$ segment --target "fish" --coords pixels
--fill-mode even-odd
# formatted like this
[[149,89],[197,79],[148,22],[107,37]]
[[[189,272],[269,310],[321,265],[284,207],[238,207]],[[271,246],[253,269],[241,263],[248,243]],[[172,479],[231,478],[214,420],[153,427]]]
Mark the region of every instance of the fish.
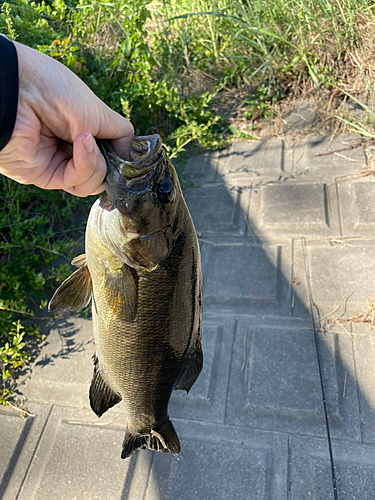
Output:
[[130,153],[132,159],[124,160],[116,154],[109,141],[97,140],[98,145],[106,161],[107,171],[104,183],[105,191],[92,207],[87,222],[85,238],[85,254],[75,258],[71,263],[79,268],[60,285],[49,302],[49,310],[79,311],[91,303],[94,339],[96,352],[93,357],[94,370],[89,392],[90,406],[99,418],[109,409],[122,401],[125,406],[127,426],[120,456],[124,459],[142,449],[179,454],[180,442],[168,412],[169,401],[173,390],[180,389],[189,392],[201,371],[203,364],[201,324],[202,320],[202,278],[200,252],[195,228],[184,198],[176,171],[163,146],[159,135],[133,137]]

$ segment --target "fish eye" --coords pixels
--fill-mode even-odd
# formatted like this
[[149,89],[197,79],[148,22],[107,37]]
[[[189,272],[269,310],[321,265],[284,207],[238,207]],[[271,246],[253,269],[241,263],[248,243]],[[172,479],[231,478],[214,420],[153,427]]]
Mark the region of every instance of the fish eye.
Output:
[[157,191],[157,196],[159,201],[163,203],[169,203],[173,201],[170,197],[173,190],[173,180],[170,173],[169,169],[167,169],[164,178],[159,185]]

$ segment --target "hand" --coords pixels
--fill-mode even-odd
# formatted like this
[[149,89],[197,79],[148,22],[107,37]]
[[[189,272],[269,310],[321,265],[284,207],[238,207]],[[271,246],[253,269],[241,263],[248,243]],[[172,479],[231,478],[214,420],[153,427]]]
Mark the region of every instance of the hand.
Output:
[[[19,74],[19,98],[17,116],[15,126],[11,139],[0,153],[0,172],[22,184],[33,184],[44,189],[62,189],[74,195],[83,197],[92,194],[101,193],[104,189],[103,182],[106,172],[106,164],[93,137],[110,139],[113,146],[119,156],[127,158],[134,130],[130,122],[104,104],[73,72],[57,61],[20,43],[14,42],[18,54]],[[73,153],[67,146],[62,140],[73,144]]]

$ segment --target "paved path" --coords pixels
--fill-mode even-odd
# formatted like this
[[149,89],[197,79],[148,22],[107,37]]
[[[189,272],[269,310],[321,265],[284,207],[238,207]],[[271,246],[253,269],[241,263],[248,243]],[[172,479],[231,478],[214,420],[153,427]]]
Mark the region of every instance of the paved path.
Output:
[[[0,408],[0,495],[5,500],[122,500],[326,500],[333,497],[330,462],[308,290],[310,280],[312,297],[319,311],[314,310],[332,440],[339,500],[373,500],[375,496],[375,334],[367,324],[346,320],[358,312],[369,313],[366,298],[375,294],[374,241],[375,215],[375,179],[360,175],[368,169],[362,147],[348,149],[359,137],[347,136],[331,141],[327,138],[312,139],[300,144],[287,144],[280,140],[235,143],[226,152],[200,155],[188,163],[185,177],[196,186],[184,190],[201,242],[204,283],[204,371],[188,396],[176,392],[171,400],[170,412],[183,448],[179,457],[143,451],[124,461],[119,458],[126,421],[121,403],[98,420],[89,408],[88,389],[92,373],[91,356],[94,350],[90,319],[65,318],[55,323],[33,368],[19,390],[26,397],[25,406],[37,416],[22,418],[11,408]],[[331,150],[343,150],[334,154],[316,156]]]

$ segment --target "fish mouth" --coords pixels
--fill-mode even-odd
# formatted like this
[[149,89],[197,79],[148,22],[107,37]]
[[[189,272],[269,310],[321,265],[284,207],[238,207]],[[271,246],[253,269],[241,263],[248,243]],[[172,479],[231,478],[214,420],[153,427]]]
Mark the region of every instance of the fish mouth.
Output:
[[100,149],[106,161],[108,172],[113,166],[125,179],[130,180],[146,174],[150,171],[157,165],[159,160],[162,155],[162,141],[160,135],[155,134],[147,136],[141,136],[133,137],[130,149],[131,160],[125,160],[118,156],[115,152],[109,141],[105,140],[97,141]]

